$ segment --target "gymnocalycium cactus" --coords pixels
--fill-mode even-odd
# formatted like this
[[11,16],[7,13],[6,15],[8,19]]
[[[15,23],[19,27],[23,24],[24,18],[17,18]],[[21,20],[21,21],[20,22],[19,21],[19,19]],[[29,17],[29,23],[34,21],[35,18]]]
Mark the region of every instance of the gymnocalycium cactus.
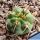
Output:
[[27,33],[32,29],[34,16],[28,11],[23,11],[25,10],[19,7],[15,7],[13,11],[8,15],[7,20],[7,25],[8,31],[14,33],[18,35],[23,35]]

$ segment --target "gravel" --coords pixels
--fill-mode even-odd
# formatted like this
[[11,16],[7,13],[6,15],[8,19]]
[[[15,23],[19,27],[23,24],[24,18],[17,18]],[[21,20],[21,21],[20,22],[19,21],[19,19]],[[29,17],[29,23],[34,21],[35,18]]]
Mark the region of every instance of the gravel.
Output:
[[[23,37],[22,36],[12,37],[11,36],[7,36],[6,34],[12,35],[7,31],[7,29],[6,29],[6,17],[9,14],[9,11],[12,11],[13,7],[15,7],[15,6],[20,6],[21,8],[24,8],[28,10],[32,13],[32,15],[34,15],[39,20],[39,22],[35,21],[35,23],[33,24],[34,27],[33,27],[32,32],[34,32],[34,30],[40,32],[40,0],[0,0],[0,40],[25,40],[28,39],[29,36],[28,35],[31,34],[29,33],[28,35],[26,34],[27,35],[25,39],[25,35]],[[34,24],[36,24],[34,25]],[[23,37],[24,37],[24,38]]]

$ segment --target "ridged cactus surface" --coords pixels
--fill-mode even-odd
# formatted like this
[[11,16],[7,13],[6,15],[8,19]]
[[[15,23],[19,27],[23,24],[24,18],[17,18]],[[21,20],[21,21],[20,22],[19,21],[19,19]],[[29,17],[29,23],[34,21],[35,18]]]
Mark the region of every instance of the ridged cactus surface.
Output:
[[15,7],[8,16],[7,19],[7,25],[8,31],[14,33],[18,35],[23,35],[27,33],[32,29],[34,17],[29,11],[23,11],[25,10],[19,7]]

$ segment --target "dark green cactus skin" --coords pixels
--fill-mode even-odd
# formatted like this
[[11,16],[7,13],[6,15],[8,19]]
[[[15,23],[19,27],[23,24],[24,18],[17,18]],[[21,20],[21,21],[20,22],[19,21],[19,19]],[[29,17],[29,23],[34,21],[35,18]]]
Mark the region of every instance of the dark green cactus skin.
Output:
[[7,25],[8,31],[14,33],[18,35],[23,35],[27,33],[32,29],[34,16],[29,12],[27,11],[23,11],[25,10],[19,7],[15,7],[15,9],[8,15],[7,20]]

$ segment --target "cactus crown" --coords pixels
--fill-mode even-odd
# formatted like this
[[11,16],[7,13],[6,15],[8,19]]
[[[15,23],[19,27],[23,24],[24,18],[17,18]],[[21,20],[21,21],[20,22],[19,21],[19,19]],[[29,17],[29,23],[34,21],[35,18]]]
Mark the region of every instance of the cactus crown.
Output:
[[23,11],[25,10],[19,7],[15,7],[15,9],[11,11],[12,12],[8,15],[7,20],[7,25],[8,31],[14,33],[18,35],[23,35],[29,32],[32,28],[33,24],[33,18],[34,20],[33,16],[34,17],[29,11]]

